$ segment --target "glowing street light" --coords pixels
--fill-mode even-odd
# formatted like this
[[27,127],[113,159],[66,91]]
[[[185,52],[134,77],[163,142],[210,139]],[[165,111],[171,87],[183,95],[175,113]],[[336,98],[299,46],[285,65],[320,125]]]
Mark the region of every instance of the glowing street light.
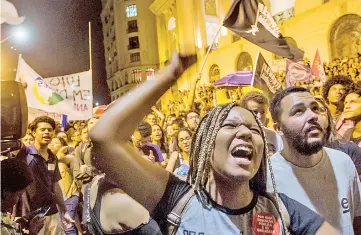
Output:
[[29,35],[27,30],[26,30],[22,27],[16,27],[10,36],[6,37],[5,39],[1,40],[0,44],[10,39],[10,38],[14,38],[18,41],[25,41],[27,40]]

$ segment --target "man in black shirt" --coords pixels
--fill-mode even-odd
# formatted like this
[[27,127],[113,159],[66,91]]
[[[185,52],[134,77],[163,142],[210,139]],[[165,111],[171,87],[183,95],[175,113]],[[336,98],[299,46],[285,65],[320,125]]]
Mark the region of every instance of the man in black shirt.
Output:
[[16,157],[27,164],[31,171],[35,181],[28,187],[15,207],[15,212],[16,216],[24,216],[37,209],[42,208],[50,208],[45,217],[44,228],[38,233],[46,235],[48,234],[55,235],[64,234],[58,208],[63,215],[66,222],[66,226],[74,222],[66,211],[62,192],[58,182],[61,178],[58,166],[58,160],[48,147],[54,135],[54,130],[56,125],[54,120],[46,116],[41,116],[34,120],[31,126],[32,133],[35,138],[34,145],[22,148]]

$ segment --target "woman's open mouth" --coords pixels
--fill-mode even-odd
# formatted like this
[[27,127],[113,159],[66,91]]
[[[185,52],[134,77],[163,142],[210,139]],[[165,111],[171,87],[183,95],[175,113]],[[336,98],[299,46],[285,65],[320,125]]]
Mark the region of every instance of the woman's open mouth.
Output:
[[253,148],[251,146],[247,145],[238,145],[234,147],[231,152],[232,156],[236,158],[245,158],[249,160],[253,159],[252,158],[253,152]]

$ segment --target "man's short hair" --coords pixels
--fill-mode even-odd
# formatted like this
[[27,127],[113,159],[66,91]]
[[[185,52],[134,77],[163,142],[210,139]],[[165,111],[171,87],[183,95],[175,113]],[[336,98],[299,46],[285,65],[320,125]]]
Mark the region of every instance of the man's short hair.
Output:
[[152,128],[150,124],[144,121],[142,121],[138,126],[136,130],[137,131],[138,131],[143,138],[145,138],[151,136],[152,132]]
[[41,116],[34,119],[35,120],[31,123],[30,128],[33,133],[36,129],[39,123],[47,123],[51,125],[54,131],[56,127],[56,124],[54,120],[54,119],[51,118],[47,116]]
[[332,78],[327,80],[323,86],[322,95],[325,101],[326,100],[328,103],[328,95],[330,88],[334,85],[338,84],[342,85],[346,87],[347,87],[354,83],[353,82],[352,79],[347,76],[342,75],[338,75],[333,77]]
[[245,108],[247,107],[247,102],[249,101],[253,101],[258,103],[261,104],[269,105],[269,102],[265,95],[259,92],[255,91],[251,91],[244,96],[243,97],[241,101],[241,106]]
[[177,124],[180,129],[185,128],[185,124],[183,120],[180,118],[176,118],[172,123],[171,125],[175,124],[176,126]]
[[346,91],[346,95],[351,93],[355,93],[361,96],[361,82],[356,82],[358,83],[354,83],[350,84],[347,88],[346,86],[347,93]]
[[200,115],[197,111],[191,110],[187,112],[186,115],[186,119],[187,119],[189,114],[194,113],[196,113],[199,117]]
[[279,118],[282,111],[281,105],[281,101],[287,96],[290,94],[294,93],[303,92],[309,92],[309,90],[303,87],[293,86],[291,87],[289,87],[284,90],[277,92],[271,101],[270,106],[270,111],[272,118],[274,122],[279,122]]

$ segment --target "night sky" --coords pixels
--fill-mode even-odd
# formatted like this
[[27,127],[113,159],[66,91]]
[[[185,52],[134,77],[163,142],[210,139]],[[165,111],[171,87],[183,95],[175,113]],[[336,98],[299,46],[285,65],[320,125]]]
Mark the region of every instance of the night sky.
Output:
[[[21,53],[25,61],[39,74],[44,78],[49,77],[65,75],[89,70],[88,21],[92,22],[93,87],[94,103],[106,104],[110,102],[109,94],[106,82],[106,77],[104,52],[102,26],[100,17],[101,11],[101,0],[10,0],[16,7],[20,16],[26,16],[24,23],[18,26],[10,25],[5,23],[1,25],[1,40],[12,34],[12,30],[16,27],[23,27],[29,31],[29,39],[25,42],[21,43],[11,39],[1,44],[2,68],[2,79],[15,79],[15,72],[8,71],[17,67],[18,54]],[[11,49],[12,46],[18,50]]]

